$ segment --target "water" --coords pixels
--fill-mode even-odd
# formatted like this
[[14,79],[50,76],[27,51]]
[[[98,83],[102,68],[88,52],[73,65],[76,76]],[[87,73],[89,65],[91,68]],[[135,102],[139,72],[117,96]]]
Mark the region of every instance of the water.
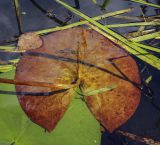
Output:
[[[142,80],[145,80],[148,76],[152,75],[153,79],[149,85],[154,94],[147,96],[148,90],[146,89],[143,90],[144,94],[143,95],[139,106],[135,114],[131,117],[127,123],[120,127],[120,130],[122,130],[133,133],[137,135],[148,137],[160,141],[160,80],[160,72],[154,68],[141,61],[136,58],[136,59],[141,71],[145,66],[146,68],[141,74]],[[80,0],[80,10],[84,13],[91,17],[96,16],[102,14],[106,12],[113,12],[118,10],[125,9],[131,7],[135,7],[134,11],[130,13],[124,14],[130,16],[140,16],[144,13],[147,16],[157,15],[160,14],[160,10],[152,7],[148,7],[140,6],[144,8],[143,13],[142,12],[139,4],[134,3],[121,0],[110,0],[107,10],[103,10],[103,12],[99,6],[95,6],[90,0]],[[25,32],[47,28],[58,26],[59,24],[52,20],[46,17],[46,15],[38,9],[29,1],[20,0],[21,5],[22,17],[22,22],[23,26],[22,31]],[[0,0],[0,43],[7,39],[13,39],[18,36],[19,32],[18,30],[16,18],[13,6],[10,0]],[[54,10],[55,16],[63,21],[67,20],[68,17],[72,16],[72,19],[67,23],[72,23],[76,21],[79,21],[79,17],[72,14],[67,10],[61,6],[51,0],[42,1],[44,0],[38,0],[39,4],[45,9],[50,10]],[[130,145],[142,145],[130,140],[115,133],[110,134],[106,131],[102,136],[102,145],[125,145],[123,144]],[[106,20],[99,21],[104,24],[111,24],[122,23],[133,22],[133,20],[127,20],[110,17],[105,19]],[[135,27],[125,27],[123,28],[114,28],[115,31],[121,34],[125,34],[132,31],[136,31],[138,29]],[[0,58],[3,60],[16,58],[18,55],[14,54],[10,54],[0,53]],[[158,40],[157,41],[149,40],[144,43],[155,45],[156,47],[160,47]],[[160,4],[160,0],[150,0],[149,2]],[[75,5],[73,1],[68,0],[69,4],[73,6]],[[98,0],[98,4],[102,4],[102,0]],[[160,28],[156,27],[157,31]]]

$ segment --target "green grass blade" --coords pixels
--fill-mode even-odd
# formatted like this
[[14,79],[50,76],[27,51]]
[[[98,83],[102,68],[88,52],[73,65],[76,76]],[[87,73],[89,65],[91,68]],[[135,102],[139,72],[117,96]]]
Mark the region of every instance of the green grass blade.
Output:
[[13,0],[14,2],[14,4],[16,15],[18,25],[19,33],[20,35],[22,32],[22,25],[21,16],[20,9],[19,0]]
[[0,50],[8,50],[6,49],[10,50],[15,49],[15,46],[0,46]]
[[7,52],[25,52],[25,50],[20,50],[16,49],[16,46],[0,46],[0,51]]
[[18,63],[20,59],[15,59],[8,61],[11,62],[15,64]]
[[138,31],[134,32],[130,32],[124,35],[128,38],[132,38],[144,35],[156,32],[156,30],[154,29],[150,29],[146,30]]
[[143,44],[139,43],[133,42],[133,44],[148,50],[150,50],[154,52],[160,53],[160,49],[158,48],[157,48]]
[[144,1],[145,0],[130,0],[130,1],[138,3],[145,5],[152,6],[153,7],[160,8],[160,5],[158,5]]
[[[19,60],[20,59],[14,59],[9,61],[8,60],[8,65],[7,63],[5,64],[1,64],[0,67],[0,72],[4,72],[2,73],[10,71],[15,68],[15,64],[17,64]],[[10,64],[11,63],[13,64]]]
[[[83,18],[92,24],[96,26],[100,29],[109,34],[110,35],[106,35],[106,37],[107,37],[113,41],[114,38],[115,41],[114,42],[118,44],[118,43],[116,42],[120,42],[119,45],[125,49],[130,53],[136,56],[142,60],[148,63],[158,69],[160,69],[160,62],[159,58],[158,58],[155,56],[151,54],[147,51],[143,49],[142,48],[135,45],[129,41],[124,37],[113,31],[99,23],[94,20],[86,15],[75,9],[64,2],[63,2],[60,0],[56,0],[56,2],[62,5],[74,13]],[[121,43],[121,46],[120,44]]]
[[13,65],[0,65],[0,72],[2,72],[2,73],[10,71],[15,68]]
[[151,39],[155,38],[160,36],[160,31],[154,33],[143,35],[144,36],[139,36],[134,38],[130,38],[130,40],[135,42],[139,42]]
[[[36,34],[42,34],[40,35],[52,32],[66,29],[82,25],[88,23],[88,21],[84,20],[85,21],[77,22],[61,27],[56,27],[48,29],[40,30],[41,31],[36,31]],[[117,11],[104,14],[99,16],[93,17],[93,19],[97,21],[98,20],[99,20],[109,17],[122,14],[128,12],[130,12],[134,9],[128,8],[130,9],[125,9]]]
[[116,85],[111,85],[113,86],[108,86],[98,89],[94,89],[90,91],[85,92],[84,91],[83,96],[90,96],[99,94],[110,91],[116,88]]
[[122,27],[131,27],[135,26],[133,27],[138,26],[153,26],[160,25],[160,22],[156,22],[152,21],[153,22],[138,22],[134,23],[136,22],[131,23],[117,24],[112,24],[106,25],[107,28],[111,28]]

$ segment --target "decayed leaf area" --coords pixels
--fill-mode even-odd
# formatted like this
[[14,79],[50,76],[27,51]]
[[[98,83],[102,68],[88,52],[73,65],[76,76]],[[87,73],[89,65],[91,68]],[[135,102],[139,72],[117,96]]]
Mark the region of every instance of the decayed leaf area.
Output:
[[[48,84],[49,87],[45,86],[38,86],[16,85],[16,89],[21,106],[30,119],[50,132],[54,129],[56,125],[63,116],[73,98],[72,97],[75,92],[79,88],[88,108],[99,122],[107,129],[112,132],[121,125],[125,123],[134,113],[139,103],[141,94],[140,90],[137,86],[141,83],[140,80],[139,71],[136,63],[130,55],[121,48],[106,38],[95,31],[78,27],[55,32],[47,35],[41,38],[41,42],[37,37],[35,42],[25,38],[23,43],[19,42],[19,49],[27,49],[26,53],[21,57],[16,70],[15,81],[20,82],[37,82],[41,84]],[[106,87],[116,86],[108,91],[103,91],[99,93],[89,93]],[[89,95],[85,95],[87,92]]]

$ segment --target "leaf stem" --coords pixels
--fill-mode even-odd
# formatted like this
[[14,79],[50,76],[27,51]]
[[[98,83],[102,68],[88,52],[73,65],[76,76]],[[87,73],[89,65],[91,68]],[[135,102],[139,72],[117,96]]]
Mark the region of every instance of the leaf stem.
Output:
[[57,84],[42,82],[38,82],[24,81],[19,81],[11,79],[8,79],[0,78],[0,83],[4,83],[11,84],[19,85],[34,86],[42,87],[53,88],[58,88],[67,89],[72,88],[76,85],[74,84]]

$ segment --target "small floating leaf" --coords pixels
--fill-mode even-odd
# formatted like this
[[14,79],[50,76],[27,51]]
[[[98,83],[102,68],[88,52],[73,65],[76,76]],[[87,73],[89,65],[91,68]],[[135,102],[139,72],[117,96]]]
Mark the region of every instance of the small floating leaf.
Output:
[[149,76],[145,81],[146,84],[149,84],[151,82],[152,78],[152,76]]
[[92,2],[96,4],[97,2],[97,0],[92,0]]

